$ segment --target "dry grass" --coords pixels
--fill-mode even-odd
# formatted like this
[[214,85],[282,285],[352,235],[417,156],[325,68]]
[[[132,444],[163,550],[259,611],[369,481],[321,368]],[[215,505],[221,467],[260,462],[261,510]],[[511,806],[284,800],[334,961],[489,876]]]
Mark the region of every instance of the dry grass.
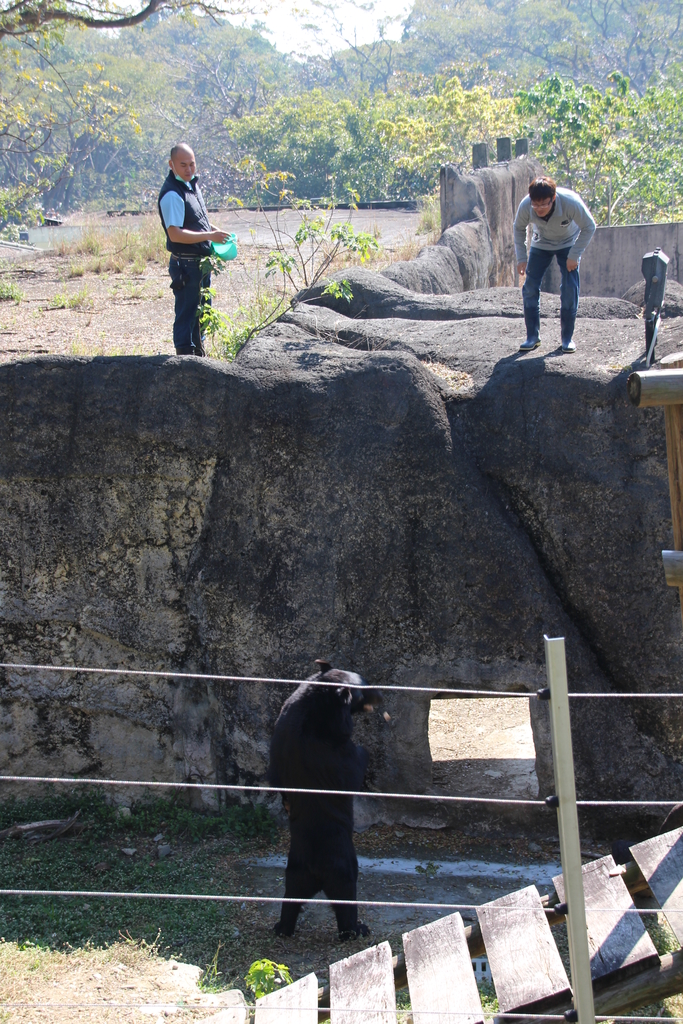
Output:
[[[123,939],[106,948],[83,947],[66,951],[58,951],[0,940],[0,1004],[32,1004],[0,1010],[0,1020],[26,1024],[38,1020],[47,1024],[61,1024],[81,1018],[106,1024],[117,1022],[148,1022],[165,1018],[170,1013],[184,1021],[204,1019],[222,999],[215,994],[203,992],[196,986],[202,972],[199,967],[161,958],[155,945]],[[132,1005],[107,1008],[100,1005],[107,1002]],[[81,1010],[58,1004],[81,1004]],[[96,1004],[87,1011],[82,1004]]]
[[440,194],[429,196],[423,198],[418,201],[418,208],[420,212],[420,217],[417,228],[417,235],[429,235],[428,243],[432,244],[437,241],[441,233],[441,219],[440,196]]
[[465,391],[471,389],[474,385],[474,378],[469,374],[463,371],[453,370],[444,364],[437,362],[424,362],[423,364],[430,372],[434,374],[447,384],[448,386],[457,391]]
[[[48,354],[85,356],[172,355],[173,296],[169,287],[164,234],[156,216],[147,216],[125,226],[108,222],[88,224],[79,238],[63,242],[57,250],[33,253],[14,262],[0,262],[0,296],[15,300],[0,304],[0,362]],[[272,245],[269,239],[257,244],[240,244],[238,258],[213,280],[216,294],[213,305],[227,319],[224,335],[210,340],[207,349],[215,358],[230,358],[237,344],[274,305],[276,278],[265,278],[265,265]],[[398,231],[390,218],[386,231],[386,242],[362,265],[377,271],[395,260],[413,258],[422,246],[409,228]],[[336,259],[329,273],[360,264],[358,254],[350,254]],[[377,221],[362,226],[378,239],[384,230]]]
[[106,231],[102,227],[90,226],[76,239],[62,242],[57,251],[61,257],[78,256],[82,259],[70,265],[69,276],[82,276],[86,271],[96,274],[114,273],[118,274],[129,268],[133,274],[142,274],[149,263],[166,264],[168,256],[165,246],[165,235],[157,218],[147,218],[131,229],[121,227]]

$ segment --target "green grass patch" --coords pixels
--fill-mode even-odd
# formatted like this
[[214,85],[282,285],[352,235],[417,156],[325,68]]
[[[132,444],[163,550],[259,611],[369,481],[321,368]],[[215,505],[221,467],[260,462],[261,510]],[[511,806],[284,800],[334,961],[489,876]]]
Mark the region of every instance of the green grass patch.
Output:
[[8,280],[0,280],[0,301],[12,301],[19,303],[23,298],[23,293],[19,288],[15,282]]
[[[3,888],[32,889],[218,894],[245,894],[233,870],[234,857],[271,846],[280,833],[275,822],[263,806],[229,806],[220,815],[201,814],[171,801],[134,805],[127,817],[95,795],[74,793],[57,798],[0,803],[0,830],[14,824],[71,816],[78,808],[84,828],[79,835],[41,843],[12,838],[0,843],[0,876]],[[0,897],[0,936],[7,941],[54,949],[91,945],[104,947],[126,936],[153,944],[161,933],[164,947],[173,955],[204,966],[210,963],[221,943],[231,934],[238,909],[235,905],[176,900],[119,899],[108,897],[10,897]],[[154,837],[160,833],[173,849],[171,857],[157,860]],[[137,850],[133,857],[122,854],[124,848]]]

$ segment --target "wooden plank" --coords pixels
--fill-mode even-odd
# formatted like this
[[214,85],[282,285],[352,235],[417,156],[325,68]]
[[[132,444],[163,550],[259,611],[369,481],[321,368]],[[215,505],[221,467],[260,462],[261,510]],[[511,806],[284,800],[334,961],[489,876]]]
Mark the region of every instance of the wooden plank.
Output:
[[631,854],[649,885],[651,890],[665,915],[679,942],[683,945],[683,828],[679,828],[631,847]]
[[329,965],[331,1024],[396,1024],[396,1005],[391,947],[387,941]]
[[299,980],[281,989],[262,997],[256,1001],[255,1018],[254,1024],[318,1024],[318,982],[315,973],[310,973]]
[[523,1012],[549,1009],[554,1003],[570,996],[569,982],[550,930],[538,890],[533,885],[481,906],[477,911],[501,1012]]
[[[639,917],[626,911],[635,910],[630,894],[611,855],[584,865],[582,871],[592,979],[611,978],[616,974],[625,976],[658,964],[659,958],[655,948]],[[560,875],[552,879],[561,903],[565,901],[564,877]]]
[[414,1024],[435,1024],[435,1012],[439,1013],[438,1024],[482,1024],[483,1014],[461,914],[455,913],[403,934],[406,969]]

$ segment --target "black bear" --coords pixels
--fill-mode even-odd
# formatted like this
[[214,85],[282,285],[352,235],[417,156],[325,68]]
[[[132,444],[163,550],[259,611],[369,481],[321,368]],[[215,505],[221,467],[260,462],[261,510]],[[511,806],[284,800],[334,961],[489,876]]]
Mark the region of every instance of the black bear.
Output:
[[[373,710],[381,701],[380,693],[368,688],[360,675],[332,668],[329,662],[317,660],[320,671],[298,687],[283,705],[271,739],[269,777],[271,784],[281,789],[283,802],[289,816],[290,848],[285,875],[285,898],[313,898],[321,889],[329,899],[355,901],[358,866],[353,840],[353,797],[334,795],[307,795],[287,791],[293,789],[358,790],[362,788],[368,761],[368,751],[352,742],[353,714],[363,710]],[[367,927],[358,920],[357,906],[333,904],[340,937],[346,938],[369,934]],[[280,919],[274,930],[280,935],[292,935],[301,909],[301,903],[282,903]],[[323,682],[335,685],[317,686],[311,682]]]

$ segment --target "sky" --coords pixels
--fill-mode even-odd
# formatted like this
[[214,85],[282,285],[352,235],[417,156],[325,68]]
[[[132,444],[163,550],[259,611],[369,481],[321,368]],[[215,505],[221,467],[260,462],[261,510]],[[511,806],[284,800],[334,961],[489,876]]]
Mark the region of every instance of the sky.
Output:
[[402,22],[412,5],[399,0],[375,0],[371,3],[335,2],[317,3],[313,0],[300,0],[296,5],[290,0],[272,0],[268,13],[258,20],[265,23],[267,38],[282,52],[306,55],[327,55],[334,50],[345,49],[350,44],[365,44],[379,38],[382,26],[386,38],[399,39],[402,32]]

